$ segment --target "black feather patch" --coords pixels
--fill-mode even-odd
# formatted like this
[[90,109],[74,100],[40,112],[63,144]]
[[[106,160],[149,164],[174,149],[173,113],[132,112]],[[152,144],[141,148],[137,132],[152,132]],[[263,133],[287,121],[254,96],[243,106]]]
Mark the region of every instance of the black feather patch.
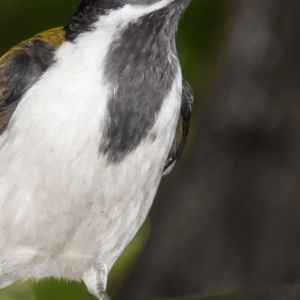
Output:
[[83,33],[92,29],[92,25],[98,20],[101,15],[107,14],[109,10],[117,9],[123,6],[119,0],[101,0],[103,1],[95,0],[83,0],[80,4],[76,13],[72,17],[69,22],[64,28],[66,32],[66,40],[71,41],[71,42],[75,40],[77,36]]
[[170,7],[167,7],[140,18],[135,23],[131,23],[123,32],[112,44],[108,53],[106,61],[106,80],[112,86],[111,97],[108,102],[107,121],[107,125],[104,131],[104,141],[100,146],[100,151],[106,155],[109,161],[116,163],[120,161],[138,146],[141,142],[148,134],[155,122],[164,100],[170,91],[176,75],[178,64],[176,57],[175,37],[177,21],[173,19],[178,15],[174,15]]
[[127,4],[140,5],[147,5],[155,3],[160,0],[100,0],[83,0],[78,7],[77,11],[72,17],[69,22],[65,27],[66,35],[66,39],[72,42],[81,34],[88,31],[91,31],[94,23],[97,22],[102,15],[106,15],[110,12],[118,9],[122,7]]

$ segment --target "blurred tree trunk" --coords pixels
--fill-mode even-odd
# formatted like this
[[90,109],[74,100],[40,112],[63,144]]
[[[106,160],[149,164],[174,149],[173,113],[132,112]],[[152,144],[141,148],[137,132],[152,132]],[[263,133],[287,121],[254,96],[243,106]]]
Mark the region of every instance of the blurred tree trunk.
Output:
[[170,296],[294,282],[300,277],[300,0],[232,0],[235,10],[232,19],[226,48],[214,87],[203,110],[201,119],[194,123],[187,150],[183,159],[168,184],[160,194],[156,204],[151,237],[134,270],[129,276],[118,298],[123,300],[145,299],[166,296]]

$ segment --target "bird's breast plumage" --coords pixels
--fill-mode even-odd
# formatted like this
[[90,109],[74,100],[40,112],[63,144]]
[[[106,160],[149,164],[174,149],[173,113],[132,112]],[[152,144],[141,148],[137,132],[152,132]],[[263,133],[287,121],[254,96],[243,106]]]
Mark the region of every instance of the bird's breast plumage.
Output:
[[[82,274],[82,269],[87,269],[100,259],[110,268],[118,256],[143,222],[151,205],[163,172],[164,165],[173,141],[180,108],[182,83],[181,71],[171,44],[167,42],[165,47],[160,47],[153,41],[145,46],[143,41],[135,46],[134,53],[128,52],[134,45],[127,48],[126,35],[131,34],[134,22],[128,26],[116,25],[109,18],[121,19],[116,13],[99,20],[94,31],[83,34],[73,42],[64,42],[55,53],[53,63],[35,84],[24,94],[5,131],[0,137],[0,174],[6,174],[0,177],[0,205],[3,216],[0,221],[1,244],[0,269],[7,269],[13,259],[17,268],[23,264],[24,277],[32,276],[41,277],[52,275],[78,279]],[[158,59],[159,67],[152,66]],[[11,268],[11,278],[15,279]],[[128,10],[125,17],[130,18]]]

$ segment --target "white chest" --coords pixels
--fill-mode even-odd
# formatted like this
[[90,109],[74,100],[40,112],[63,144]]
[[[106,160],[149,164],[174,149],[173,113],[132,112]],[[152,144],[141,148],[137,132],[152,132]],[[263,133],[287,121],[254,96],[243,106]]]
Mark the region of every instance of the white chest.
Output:
[[[57,54],[57,63],[47,71],[44,77],[28,91],[15,112],[7,129],[0,139],[0,208],[3,216],[0,221],[0,269],[4,270],[14,262],[17,271],[19,265],[23,265],[24,274],[17,275],[21,278],[36,275],[40,277],[52,275],[73,278],[80,278],[82,270],[87,269],[96,261],[107,264],[108,270],[142,224],[151,205],[161,178],[163,167],[173,140],[181,102],[181,74],[179,66],[174,82],[157,116],[154,125],[144,140],[121,161],[115,164],[108,161],[104,155],[99,154],[103,129],[107,120],[106,110],[112,88],[104,81],[103,62],[110,40],[105,37],[105,30],[100,30],[92,35],[83,37],[81,43],[89,43],[90,47],[79,47],[75,44],[64,44]],[[68,59],[64,60],[64,55],[68,55]]]
[[[100,155],[98,150],[101,142],[101,128],[105,123],[105,108],[108,93],[103,85],[101,90],[93,87],[101,85],[101,75],[84,74],[90,78],[91,88],[87,94],[80,73],[73,83],[65,83],[68,88],[62,89],[56,87],[54,74],[43,78],[26,97],[12,118],[11,124],[1,139],[0,158],[0,204],[3,217],[0,221],[1,229],[1,268],[6,269],[4,264],[13,259],[17,265],[23,262],[30,262],[30,267],[23,276],[30,276],[36,262],[41,277],[51,275],[74,277],[80,276],[77,271],[89,266],[96,260],[101,260],[110,268],[116,259],[144,221],[151,205],[161,178],[163,167],[174,136],[180,104],[181,78],[179,73],[152,129],[148,137],[138,147],[123,160],[116,164],[108,163],[105,157]],[[41,257],[55,257],[50,266],[40,266]],[[52,88],[46,91],[45,86]],[[17,256],[22,262],[16,261]]]

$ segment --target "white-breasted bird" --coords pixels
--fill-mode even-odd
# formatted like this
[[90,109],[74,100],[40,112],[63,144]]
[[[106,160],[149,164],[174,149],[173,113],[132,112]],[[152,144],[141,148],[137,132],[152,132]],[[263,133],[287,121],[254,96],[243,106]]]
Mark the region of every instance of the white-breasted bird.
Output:
[[89,291],[99,299],[110,299],[105,291],[108,273],[117,258],[141,226],[149,210],[163,174],[170,171],[182,152],[188,132],[193,97],[189,85],[182,77],[175,44],[175,37],[179,19],[191,0],[83,0],[66,26],[44,32],[14,47],[0,59],[0,288],[22,279],[52,276],[84,281]]

